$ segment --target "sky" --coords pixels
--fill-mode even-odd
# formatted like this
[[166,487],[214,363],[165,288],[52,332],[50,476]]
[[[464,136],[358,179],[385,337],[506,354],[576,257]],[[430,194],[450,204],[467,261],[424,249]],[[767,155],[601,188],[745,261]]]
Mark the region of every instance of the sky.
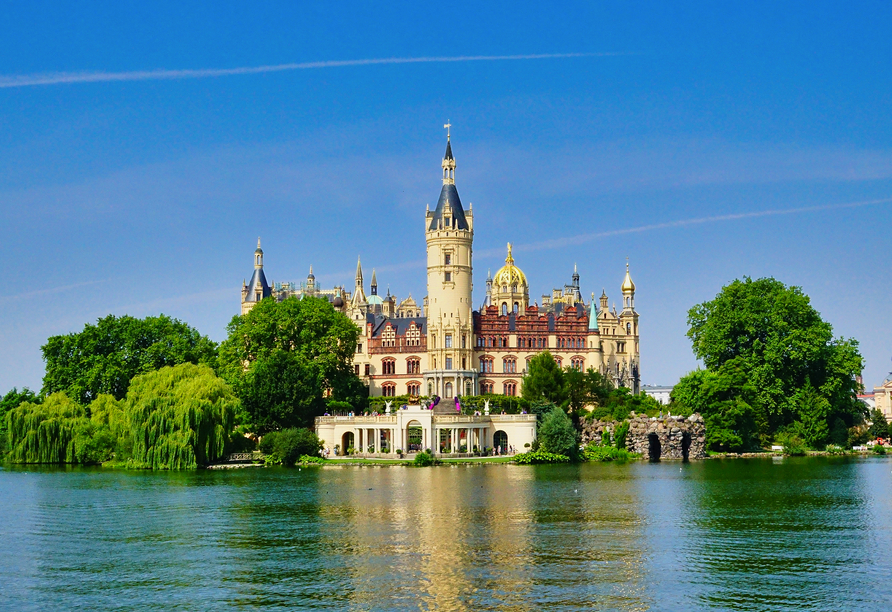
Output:
[[640,318],[642,383],[668,385],[698,366],[687,337],[687,312],[739,277],[771,277],[802,289],[837,335],[858,340],[865,362],[865,386],[879,385],[892,369],[892,319],[888,230],[892,213],[892,7],[889,3],[757,2],[402,3],[36,2],[0,4],[0,390],[40,387],[44,369],[40,348],[50,336],[75,332],[107,315],[171,315],[219,342],[239,308],[241,281],[250,277],[257,238],[261,236],[268,279],[300,282],[312,266],[319,284],[352,286],[358,255],[368,280],[376,267],[380,290],[420,300],[426,294],[424,212],[439,196],[446,121],[450,121],[458,190],[475,215],[475,303],[482,303],[487,271],[502,266],[508,241],[530,282],[531,301],[567,283],[577,264],[584,295],[606,293],[617,304],[628,256]]

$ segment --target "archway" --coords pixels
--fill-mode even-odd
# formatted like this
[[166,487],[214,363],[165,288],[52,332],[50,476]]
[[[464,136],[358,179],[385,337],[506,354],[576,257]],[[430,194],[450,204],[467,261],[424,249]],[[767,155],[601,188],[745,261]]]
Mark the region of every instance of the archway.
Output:
[[445,392],[444,394],[445,398],[452,398],[453,396],[453,385],[450,381],[445,384]]
[[421,424],[418,421],[414,420],[408,423],[406,429],[407,452],[418,452],[424,450],[423,431]]
[[347,432],[342,435],[340,454],[343,455],[348,455],[348,449],[355,446],[354,436],[353,432]]
[[661,451],[661,443],[657,433],[650,433],[648,436],[648,457],[649,461],[654,462],[660,461]]
[[682,451],[682,457],[683,461],[689,461],[689,452],[691,444],[691,436],[690,432],[683,432],[682,437],[681,449]]
[[499,430],[494,433],[493,438],[493,446],[497,453],[498,452],[501,447],[501,453],[506,455],[508,447],[508,437],[505,431]]

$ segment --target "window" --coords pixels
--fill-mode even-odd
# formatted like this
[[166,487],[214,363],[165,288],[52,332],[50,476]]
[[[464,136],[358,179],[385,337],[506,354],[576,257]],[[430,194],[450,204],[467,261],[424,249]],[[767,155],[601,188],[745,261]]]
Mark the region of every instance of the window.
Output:
[[369,376],[370,374],[370,364],[365,364],[365,376]]
[[392,382],[385,382],[382,386],[382,395],[386,397],[394,397],[396,394],[396,385]]
[[360,373],[360,367],[359,363],[354,365],[355,373],[358,376]]
[[451,282],[451,272],[448,272],[448,271],[444,273],[444,281],[447,282]]
[[578,371],[583,371],[584,367],[584,359],[580,357],[575,357],[571,359],[571,367]]
[[451,253],[445,253],[444,258],[444,264],[446,265],[450,265],[451,263]]
[[420,346],[421,342],[421,336],[419,327],[413,322],[409,327],[406,333],[406,346]]
[[466,357],[462,357],[462,362],[461,360],[462,366],[462,370],[465,370],[467,367],[467,361]]
[[505,357],[503,360],[503,372],[508,373],[516,373],[516,357]]
[[466,335],[462,334],[461,339],[461,348],[464,349],[466,348],[466,342],[467,338]]
[[508,310],[507,303],[503,303],[501,307],[501,313],[502,315],[506,315],[508,314]]
[[445,369],[448,370],[452,370],[453,368],[453,362],[452,357],[446,357],[445,360]]
[[494,385],[492,381],[484,381],[480,383],[481,394],[490,394],[494,393],[493,389]]
[[529,371],[530,367],[530,362],[531,364],[532,357],[528,357],[526,358],[525,369],[527,371]]
[[446,398],[450,398],[453,397],[453,386],[451,382],[447,382],[444,387],[445,395]]
[[393,359],[386,359],[382,361],[382,366],[383,374],[388,375],[392,375],[396,373],[396,361]]
[[507,382],[503,384],[503,389],[504,395],[512,396],[516,395],[516,382]]
[[558,357],[555,357],[555,362],[557,363],[558,367],[562,367],[562,358]]
[[381,334],[382,342],[382,347],[394,347],[396,344],[396,337],[395,328],[388,324],[384,329]]
[[516,315],[519,311],[519,304],[518,302],[514,302],[513,307],[513,311]]
[[493,372],[493,357],[480,357],[480,372]]
[[451,349],[452,347],[452,335],[450,334],[446,334],[445,337],[445,348],[447,349]]
[[481,337],[478,337],[477,340],[477,347],[483,347],[485,344],[485,338]]
[[420,395],[420,384],[417,382],[410,382],[407,386],[407,390],[409,395]]
[[469,380],[466,384],[465,391],[465,395],[468,396],[472,395],[472,385],[470,381]]
[[407,374],[420,374],[420,359],[416,357],[412,357],[407,360]]
[[362,353],[362,345],[360,342],[358,345],[357,343],[356,352],[358,353]]
[[628,335],[631,335],[631,323],[627,323],[626,326],[626,331]]

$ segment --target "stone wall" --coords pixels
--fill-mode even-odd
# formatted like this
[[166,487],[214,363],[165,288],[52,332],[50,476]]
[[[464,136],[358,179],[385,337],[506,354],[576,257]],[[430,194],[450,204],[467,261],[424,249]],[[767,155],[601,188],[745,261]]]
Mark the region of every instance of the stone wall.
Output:
[[[629,451],[639,453],[643,459],[654,461],[662,459],[701,459],[706,457],[705,448],[705,428],[702,417],[697,413],[689,417],[671,416],[650,418],[644,415],[632,415],[626,441],[626,447]],[[584,422],[581,438],[581,444],[600,443],[606,431],[611,437],[619,423],[613,422],[594,421]]]

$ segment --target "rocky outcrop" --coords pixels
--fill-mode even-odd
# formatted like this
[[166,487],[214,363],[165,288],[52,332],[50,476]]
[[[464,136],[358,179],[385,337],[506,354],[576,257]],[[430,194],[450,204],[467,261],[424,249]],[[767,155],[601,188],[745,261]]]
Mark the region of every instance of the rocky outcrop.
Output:
[[[676,416],[654,417],[633,414],[629,422],[629,429],[626,439],[625,445],[628,450],[640,454],[642,458],[654,461],[665,459],[702,459],[706,457],[705,448],[705,426],[702,418],[698,413],[687,417]],[[614,422],[593,421],[584,423],[581,439],[583,445],[593,442],[600,443],[605,435],[609,435],[613,440],[613,435],[620,423]]]

